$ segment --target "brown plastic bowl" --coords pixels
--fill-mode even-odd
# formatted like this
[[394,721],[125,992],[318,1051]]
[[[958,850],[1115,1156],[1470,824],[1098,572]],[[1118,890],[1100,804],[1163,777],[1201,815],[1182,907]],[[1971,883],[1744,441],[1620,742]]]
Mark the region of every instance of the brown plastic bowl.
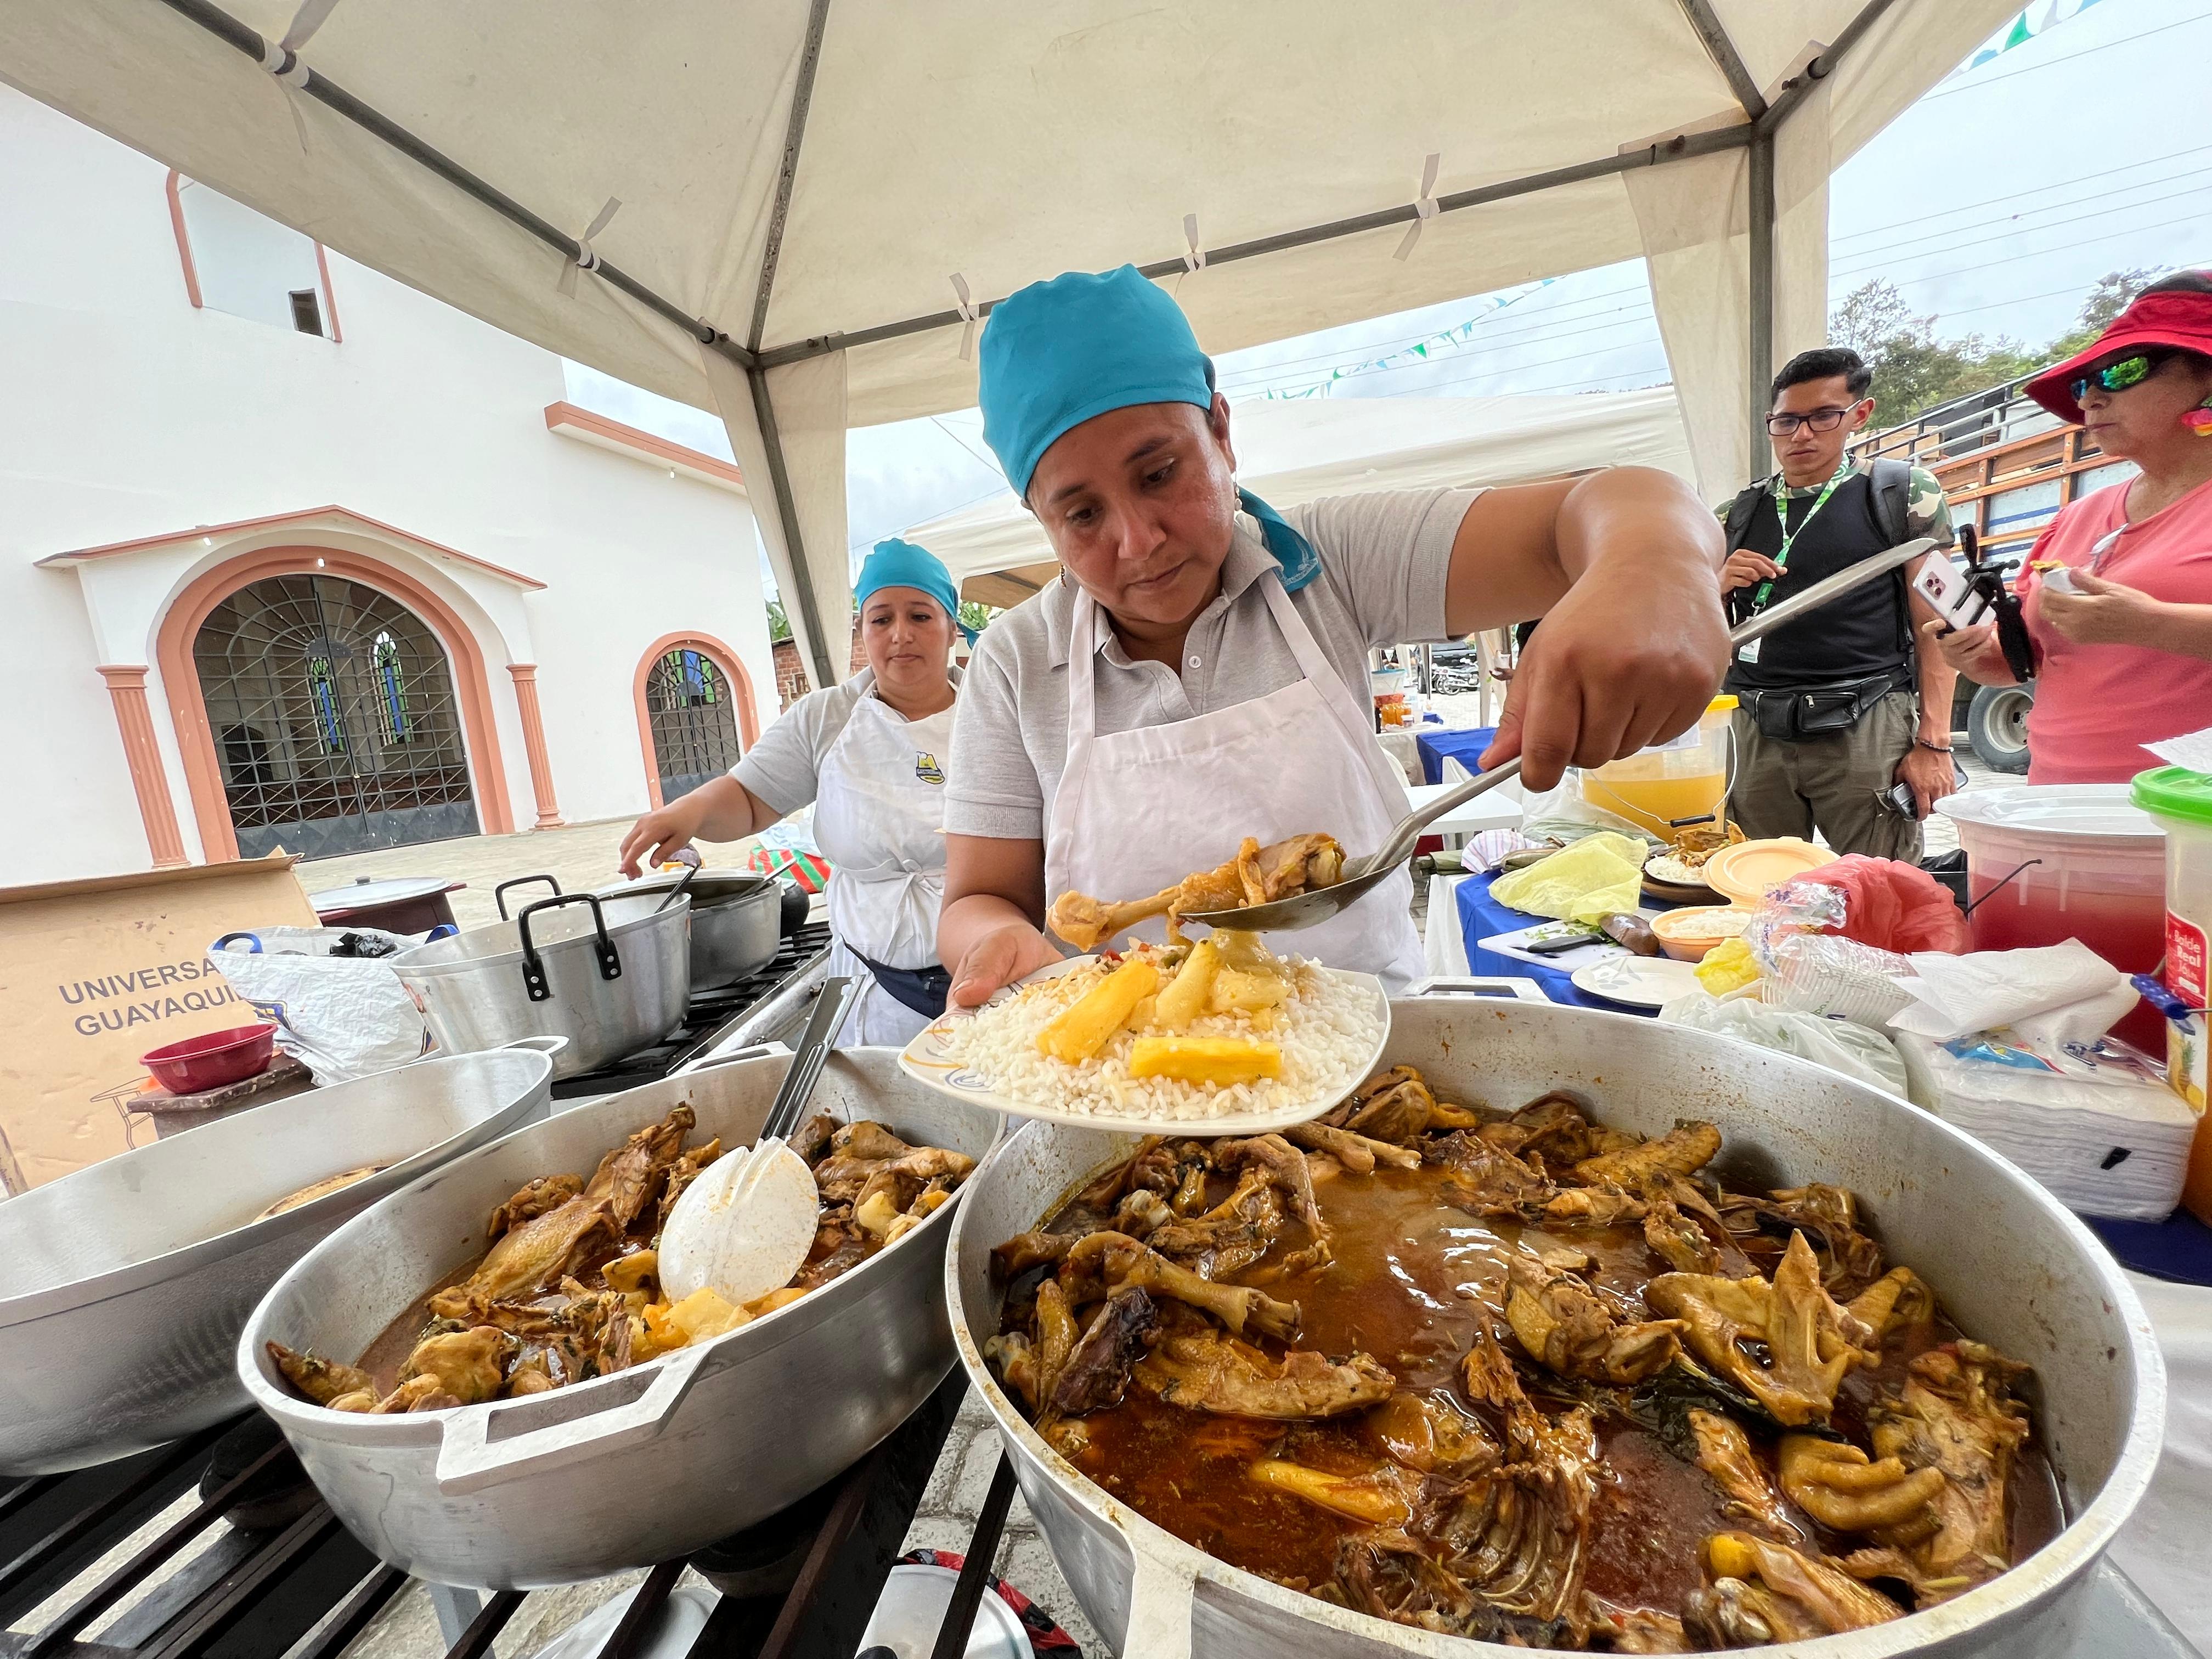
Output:
[[161,1085],[174,1095],[201,1093],[258,1075],[271,1063],[276,1025],[271,1022],[204,1034],[168,1044],[141,1055],[141,1062]]

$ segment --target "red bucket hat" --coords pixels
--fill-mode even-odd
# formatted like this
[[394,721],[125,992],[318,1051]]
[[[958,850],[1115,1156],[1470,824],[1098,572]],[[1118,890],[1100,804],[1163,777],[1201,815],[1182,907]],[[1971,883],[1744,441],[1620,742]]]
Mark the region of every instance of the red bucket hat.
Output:
[[2088,366],[2116,352],[2135,347],[2163,347],[2189,350],[2212,359],[2212,274],[2186,270],[2165,278],[2144,289],[2085,350],[2036,374],[2023,388],[2028,397],[2069,423],[2081,425],[2086,418],[2070,388]]

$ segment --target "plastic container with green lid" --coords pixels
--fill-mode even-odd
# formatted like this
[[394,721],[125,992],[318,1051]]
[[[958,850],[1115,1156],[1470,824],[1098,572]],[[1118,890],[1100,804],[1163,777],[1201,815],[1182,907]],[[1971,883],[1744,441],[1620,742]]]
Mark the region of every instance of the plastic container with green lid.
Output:
[[[2208,934],[2212,934],[2212,775],[2171,765],[2142,773],[2132,781],[2131,800],[2164,827],[2166,833],[2166,927],[2163,981],[2188,1010],[2203,1010],[2209,1003]],[[2207,1016],[2199,1012],[2185,1021],[2166,1020],[2169,1081],[2201,1115],[2182,1200],[2199,1218],[2212,1223],[2212,1133],[2203,1127],[2207,1102]]]

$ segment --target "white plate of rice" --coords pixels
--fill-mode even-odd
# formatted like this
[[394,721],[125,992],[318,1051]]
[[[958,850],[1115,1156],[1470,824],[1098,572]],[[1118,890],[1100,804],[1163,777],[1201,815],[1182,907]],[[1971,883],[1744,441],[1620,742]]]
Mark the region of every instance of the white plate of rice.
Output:
[[1036,1039],[1047,1024],[1097,981],[1100,956],[1085,956],[1053,965],[997,994],[976,1011],[951,1011],[908,1043],[898,1059],[902,1072],[927,1086],[963,1101],[1015,1115],[1077,1125],[1157,1131],[1172,1126],[1206,1135],[1259,1133],[1310,1120],[1333,1108],[1377,1068],[1391,1027],[1388,995],[1376,976],[1298,963],[1290,998],[1275,1008],[1272,1027],[1259,1031],[1244,1014],[1211,1014],[1193,1022],[1184,1036],[1261,1037],[1281,1050],[1281,1076],[1228,1085],[1129,1076],[1127,1058],[1137,1033],[1121,1029],[1091,1058],[1070,1065],[1039,1052]]

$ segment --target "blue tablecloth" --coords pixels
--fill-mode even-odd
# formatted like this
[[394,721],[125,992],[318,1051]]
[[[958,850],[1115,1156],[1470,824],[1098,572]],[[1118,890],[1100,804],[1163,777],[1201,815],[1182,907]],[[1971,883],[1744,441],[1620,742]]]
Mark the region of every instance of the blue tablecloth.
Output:
[[1443,763],[1447,755],[1459,759],[1471,775],[1480,769],[1476,762],[1494,739],[1496,728],[1424,728],[1417,730],[1416,739],[1425,782],[1432,786],[1443,781]]
[[2124,1266],[2152,1277],[2196,1285],[2212,1286],[2212,1229],[2184,1209],[2163,1223],[2130,1222],[2082,1218]]
[[1471,974],[1479,976],[1506,975],[1534,979],[1553,1002],[1619,1012],[1638,1012],[1587,995],[1572,985],[1569,973],[1478,948],[1480,939],[1530,927],[1545,919],[1509,908],[1491,896],[1492,875],[1471,875],[1454,890]]

